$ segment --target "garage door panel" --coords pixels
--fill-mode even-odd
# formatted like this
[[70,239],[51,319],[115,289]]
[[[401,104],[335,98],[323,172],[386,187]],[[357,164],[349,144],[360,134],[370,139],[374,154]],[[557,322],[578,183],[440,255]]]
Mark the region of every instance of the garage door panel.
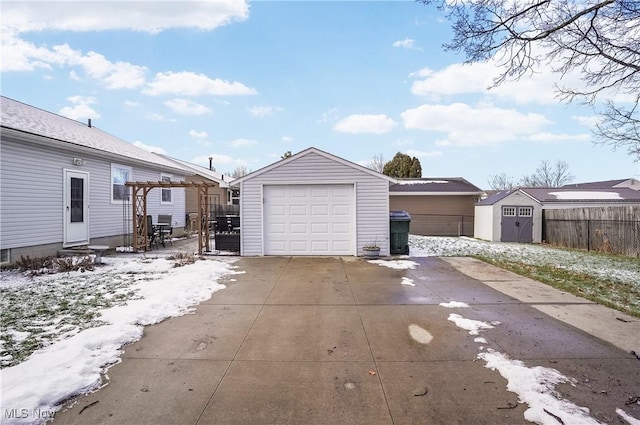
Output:
[[353,191],[353,185],[344,184],[342,185],[266,185],[263,192],[265,200],[264,209],[264,254],[269,255],[352,255],[354,251],[355,237],[355,228],[353,221],[355,210]]

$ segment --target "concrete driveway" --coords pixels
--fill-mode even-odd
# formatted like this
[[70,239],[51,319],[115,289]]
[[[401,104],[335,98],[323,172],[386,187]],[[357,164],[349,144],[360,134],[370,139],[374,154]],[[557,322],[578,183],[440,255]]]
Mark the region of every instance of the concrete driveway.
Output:
[[[56,424],[522,424],[528,406],[507,390],[507,380],[476,356],[491,349],[532,366],[552,367],[574,380],[554,387],[561,398],[590,409],[592,417],[611,424],[622,423],[615,411],[619,408],[640,419],[640,404],[627,402],[640,395],[640,361],[630,354],[624,343],[640,351],[640,321],[606,309],[610,326],[593,326],[609,334],[622,335],[618,347],[545,313],[561,317],[573,308],[579,317],[591,317],[600,307],[472,259],[416,258],[417,268],[399,270],[372,264],[358,258],[242,258],[235,264],[246,273],[232,276],[225,288],[197,307],[196,314],[170,319],[145,329],[145,337],[125,349],[122,362],[108,370],[110,383],[94,394],[80,398],[74,407],[56,415]],[[474,337],[448,319],[451,313],[487,323],[501,322]],[[446,308],[438,304],[453,301],[468,303],[468,308]],[[431,340],[410,334],[411,325],[431,336]],[[561,423],[549,412],[549,423]]]

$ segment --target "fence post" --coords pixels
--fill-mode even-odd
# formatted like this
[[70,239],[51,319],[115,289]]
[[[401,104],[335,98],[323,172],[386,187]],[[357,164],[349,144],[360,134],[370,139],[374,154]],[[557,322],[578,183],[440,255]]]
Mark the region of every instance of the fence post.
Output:
[[591,239],[590,241],[591,227],[591,220],[588,219],[587,222],[587,250],[588,252],[590,251]]

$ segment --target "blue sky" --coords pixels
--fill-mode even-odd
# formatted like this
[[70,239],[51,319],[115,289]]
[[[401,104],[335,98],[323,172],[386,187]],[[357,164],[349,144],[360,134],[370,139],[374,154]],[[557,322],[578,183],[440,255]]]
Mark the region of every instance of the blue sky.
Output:
[[[534,172],[541,160],[566,160],[577,182],[638,177],[640,166],[623,152],[592,144],[590,130],[595,118],[592,108],[557,102],[552,91],[558,77],[544,69],[536,75],[487,91],[497,71],[493,63],[462,66],[463,57],[441,49],[452,33],[441,12],[412,1],[263,1],[249,2],[225,0],[193,2],[139,1],[121,2],[2,1],[2,95],[84,122],[91,117],[93,125],[132,143],[207,167],[210,155],[218,172],[229,173],[241,165],[253,171],[278,160],[286,150],[294,153],[313,146],[363,165],[379,154],[389,161],[398,150],[420,159],[424,177],[463,177],[482,188],[488,188],[487,176],[504,172],[515,179]],[[574,82],[580,77],[568,74],[563,81]]]

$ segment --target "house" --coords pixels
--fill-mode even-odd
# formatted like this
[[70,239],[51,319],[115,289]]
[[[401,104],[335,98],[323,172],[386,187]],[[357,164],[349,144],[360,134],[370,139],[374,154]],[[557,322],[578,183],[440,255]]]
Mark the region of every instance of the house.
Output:
[[392,211],[407,211],[411,216],[410,234],[430,236],[473,236],[474,208],[483,191],[463,178],[450,178],[398,179],[398,183],[390,186],[390,207]]
[[246,256],[279,255],[362,255],[363,246],[376,243],[381,247],[381,255],[389,255],[389,185],[397,180],[312,147],[235,180],[232,184],[240,189],[241,255]]
[[500,191],[478,202],[475,207],[475,225],[474,237],[485,240],[491,241],[535,243],[541,243],[543,236],[542,224],[543,220],[543,210],[591,207],[630,205],[640,205],[640,190],[633,189],[628,186],[615,187],[600,183],[601,188],[588,184],[584,186],[555,188],[518,188],[511,190]]
[[[3,263],[16,261],[22,256],[40,257],[56,254],[59,249],[95,244],[115,246],[123,244],[131,230],[131,210],[130,189],[123,184],[128,181],[181,181],[191,172],[159,156],[139,148],[87,123],[81,123],[5,97],[1,97],[0,172],[0,239],[1,259]],[[157,221],[157,214],[171,214],[174,227],[183,227],[185,218],[185,188],[158,188],[150,191],[147,198],[148,212]]]
[[635,190],[640,190],[640,180],[633,178],[628,179],[623,179],[603,181],[582,183],[574,184],[568,184],[561,187],[564,189],[606,189],[625,188],[629,188]]

